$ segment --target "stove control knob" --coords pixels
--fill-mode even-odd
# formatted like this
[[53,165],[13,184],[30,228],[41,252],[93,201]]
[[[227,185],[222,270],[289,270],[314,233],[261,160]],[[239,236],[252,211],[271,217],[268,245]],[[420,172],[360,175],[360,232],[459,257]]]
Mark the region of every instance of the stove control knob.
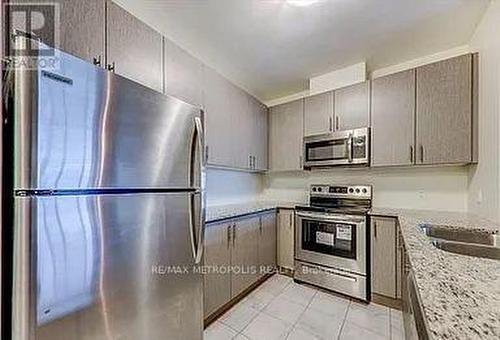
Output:
[[349,188],[349,193],[353,193],[354,191],[354,189],[353,188]]
[[322,188],[320,187],[318,187],[318,191],[321,192],[322,190]]
[[355,191],[358,195],[360,192],[359,188],[358,187],[356,190],[355,188]]
[[367,193],[367,189],[365,188],[363,188],[362,191],[365,195]]
[[313,192],[316,192],[317,190],[316,186],[315,188],[314,186],[312,189]]

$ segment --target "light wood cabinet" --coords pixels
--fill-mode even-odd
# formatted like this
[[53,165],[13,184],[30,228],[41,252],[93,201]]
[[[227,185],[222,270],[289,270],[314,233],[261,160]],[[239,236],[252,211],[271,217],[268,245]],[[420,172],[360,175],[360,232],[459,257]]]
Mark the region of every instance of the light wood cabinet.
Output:
[[286,269],[293,270],[294,266],[294,252],[295,242],[294,227],[295,223],[294,210],[292,209],[279,209],[277,217],[277,232],[278,238],[277,242],[278,246],[277,265]]
[[417,164],[440,164],[467,163],[472,162],[472,55],[468,54],[417,68],[416,93],[417,110],[416,117],[417,124],[416,128]]
[[379,78],[372,81],[372,111],[371,115],[372,125],[371,135],[372,139],[371,166],[379,166],[410,165],[414,163],[415,147],[415,135],[414,131],[415,125],[415,69],[406,71]]
[[203,64],[184,50],[165,37],[164,39],[164,54],[165,66],[164,64],[165,93],[169,95],[173,96],[193,105],[201,107],[203,103],[202,94]]
[[210,224],[206,225],[204,252],[204,264],[209,271],[204,276],[204,291],[210,294],[204,294],[204,315],[207,316],[231,300],[231,277],[230,272],[217,271],[217,269],[225,268],[228,269],[231,264],[231,251],[232,245],[231,243],[232,223],[220,223],[216,224]]
[[276,217],[276,213],[277,212],[274,211],[261,215],[260,220],[260,225],[258,246],[259,266],[259,277],[263,276],[276,266],[277,246],[277,236]]
[[[104,64],[105,45],[104,41],[105,31],[105,0],[90,0],[86,1],[76,0],[58,0],[53,1],[59,5],[59,26],[55,28],[59,30],[59,43],[56,47],[68,53],[92,63],[100,61]],[[52,39],[50,37],[53,33],[52,31],[42,30],[40,37],[42,41],[51,44]],[[32,4],[41,3],[46,4],[48,1],[40,0],[17,0],[12,2],[18,4],[27,3]],[[15,26],[17,21],[11,19],[12,29],[18,29],[25,31],[25,27],[19,27]],[[53,22],[45,22],[46,27],[55,27]]]
[[[276,211],[265,212],[222,222],[210,223],[206,226],[204,253],[204,263],[206,272],[204,276],[204,318],[208,317],[235,298],[265,275],[265,271],[261,271],[261,267],[270,267],[276,265],[277,246],[276,241]],[[218,271],[212,269],[223,269]]]
[[308,136],[322,134],[335,131],[333,122],[334,116],[334,106],[333,102],[334,98],[333,92],[328,92],[316,95],[304,99],[304,136]]
[[249,154],[253,157],[252,164],[252,170],[264,171],[268,169],[268,111],[267,107],[255,98],[249,95],[249,104],[251,116],[251,121],[250,126],[252,131],[250,141],[250,150]]
[[366,127],[370,125],[370,81],[365,82],[339,89],[334,91],[334,98],[335,130],[339,131]]
[[398,280],[397,239],[397,221],[395,218],[383,217],[371,217],[371,251],[372,289],[372,293],[378,294],[389,298],[398,299],[398,294],[397,289],[398,285],[397,280]]
[[236,163],[232,156],[237,151],[236,142],[233,135],[233,128],[236,123],[237,117],[229,112],[226,101],[227,102],[230,95],[229,85],[226,79],[211,68],[205,66],[203,69],[203,98],[205,113],[206,133],[205,131],[206,141],[206,150],[207,164],[217,166],[236,167]]
[[233,298],[240,294],[254,282],[258,277],[257,273],[258,257],[258,250],[259,232],[260,218],[254,216],[234,222],[232,237],[231,264],[233,271],[231,278],[231,297]]
[[302,170],[303,126],[303,109],[304,99],[291,102],[275,106],[270,109],[269,120],[269,166],[271,171],[287,171]]
[[107,39],[106,54],[106,60],[107,68],[112,70],[116,73],[149,87],[160,92],[163,92],[163,77],[162,36],[157,32],[116,4],[111,1],[107,1],[106,22],[106,35]]

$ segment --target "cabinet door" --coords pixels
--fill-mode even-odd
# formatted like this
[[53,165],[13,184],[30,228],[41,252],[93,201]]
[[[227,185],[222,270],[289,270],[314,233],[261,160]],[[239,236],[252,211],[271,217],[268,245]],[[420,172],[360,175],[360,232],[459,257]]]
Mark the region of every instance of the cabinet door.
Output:
[[276,266],[277,245],[276,222],[276,214],[273,210],[273,212],[265,214],[261,216],[261,223],[259,235],[259,242],[258,246],[259,252],[259,271],[260,277],[267,273],[271,270]]
[[370,105],[369,101],[370,85],[369,81],[339,89],[334,91],[335,123],[335,129],[338,131],[365,127],[369,126],[369,117]]
[[[59,43],[56,47],[66,52],[90,62],[94,62],[94,58],[99,59],[104,63],[104,48],[105,20],[105,0],[90,0],[86,1],[76,0],[57,0],[52,2],[58,3],[60,16],[59,27],[55,28],[59,30]],[[26,3],[33,4],[42,3],[46,4],[48,1],[40,0],[17,0],[12,2],[18,4]],[[42,31],[41,40],[50,44],[49,36],[54,32]],[[13,29],[27,30],[25,28],[16,26],[16,20],[11,20]],[[49,27],[55,27],[51,21],[44,24]]]
[[164,77],[165,81],[165,93],[178,98],[186,102],[196,106],[202,106],[202,80],[203,76],[202,63],[168,39],[164,38],[165,73]]
[[333,101],[334,99],[333,92],[327,92],[321,94],[315,95],[304,99],[304,136],[309,136],[332,132],[334,127],[333,124],[333,112],[334,108]]
[[417,164],[435,164],[466,163],[471,161],[472,141],[472,55],[465,55],[417,68],[417,120],[416,136],[418,152]]
[[123,9],[111,1],[107,1],[107,7],[106,30],[107,38],[106,63],[111,66],[114,62],[114,71],[119,74],[160,92],[162,92],[163,88],[162,36],[157,32]]
[[397,238],[396,219],[392,218],[376,217],[372,217],[371,222],[371,239],[372,245],[371,249],[372,265],[372,292],[381,295],[393,298],[397,298],[397,269],[396,271],[397,262],[396,258],[397,254]]
[[236,149],[235,142],[233,139],[233,130],[236,123],[236,117],[230,113],[230,106],[228,102],[230,98],[229,82],[214,70],[206,66],[203,69],[203,99],[205,111],[206,123],[206,150],[207,164],[212,165],[230,167],[234,167],[236,164],[232,156]]
[[255,98],[250,96],[249,101],[250,110],[252,117],[252,132],[250,142],[251,150],[251,154],[254,158],[253,170],[265,171],[268,167],[268,112],[267,107]]
[[294,266],[294,246],[295,242],[294,227],[295,223],[294,216],[294,210],[280,209],[278,213],[277,223],[277,232],[278,238],[277,242],[278,246],[277,262],[278,266],[288,269],[293,270]]
[[236,297],[257,280],[258,249],[259,227],[260,220],[259,217],[252,217],[235,222],[233,228],[232,239],[233,245],[231,259],[231,263],[233,270],[231,277],[231,294],[232,298]]
[[273,171],[285,171],[302,170],[303,126],[303,104],[303,99],[275,106],[270,109],[269,144],[269,151],[270,169]]
[[216,273],[209,268],[219,268],[224,267],[229,268],[231,261],[231,233],[232,223],[221,223],[219,224],[208,224],[206,228],[204,251],[204,264],[210,271],[204,275],[204,314],[205,318],[231,300],[231,275],[228,273]]
[[414,163],[414,143],[415,97],[415,70],[410,70],[375,79],[372,83],[372,155],[371,166],[409,165]]

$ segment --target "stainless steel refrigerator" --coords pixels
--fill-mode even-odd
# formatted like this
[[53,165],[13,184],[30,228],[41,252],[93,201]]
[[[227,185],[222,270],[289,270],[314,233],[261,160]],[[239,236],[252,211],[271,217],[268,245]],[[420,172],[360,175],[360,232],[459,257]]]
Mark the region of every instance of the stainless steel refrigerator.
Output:
[[[201,110],[176,99],[159,93],[67,54],[58,51],[58,64],[55,69],[18,67],[14,72],[14,103],[11,117],[13,166],[12,205],[13,250],[12,275],[12,335],[14,340],[178,339],[201,340],[203,327],[202,276],[195,268],[202,258],[204,231],[204,201],[203,130]],[[18,48],[34,43],[29,37],[17,36],[15,43]]]

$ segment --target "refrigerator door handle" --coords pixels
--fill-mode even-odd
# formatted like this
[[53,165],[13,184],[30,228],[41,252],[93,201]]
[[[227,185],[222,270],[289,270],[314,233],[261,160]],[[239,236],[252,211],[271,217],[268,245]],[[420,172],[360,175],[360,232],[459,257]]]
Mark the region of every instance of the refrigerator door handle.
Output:
[[[200,117],[195,117],[194,120],[196,141],[193,140],[190,169],[190,186],[196,189],[190,196],[190,224],[191,240],[193,255],[196,265],[201,262],[203,252],[205,228],[205,195],[204,186],[205,178],[204,159],[203,155],[204,151],[204,135],[202,123]],[[196,157],[196,148],[198,151],[198,160],[199,166],[198,170],[200,178],[199,179],[199,187],[195,188],[194,165]],[[196,201],[197,198],[199,211],[197,216],[195,211]],[[197,231],[195,224],[198,224]]]

